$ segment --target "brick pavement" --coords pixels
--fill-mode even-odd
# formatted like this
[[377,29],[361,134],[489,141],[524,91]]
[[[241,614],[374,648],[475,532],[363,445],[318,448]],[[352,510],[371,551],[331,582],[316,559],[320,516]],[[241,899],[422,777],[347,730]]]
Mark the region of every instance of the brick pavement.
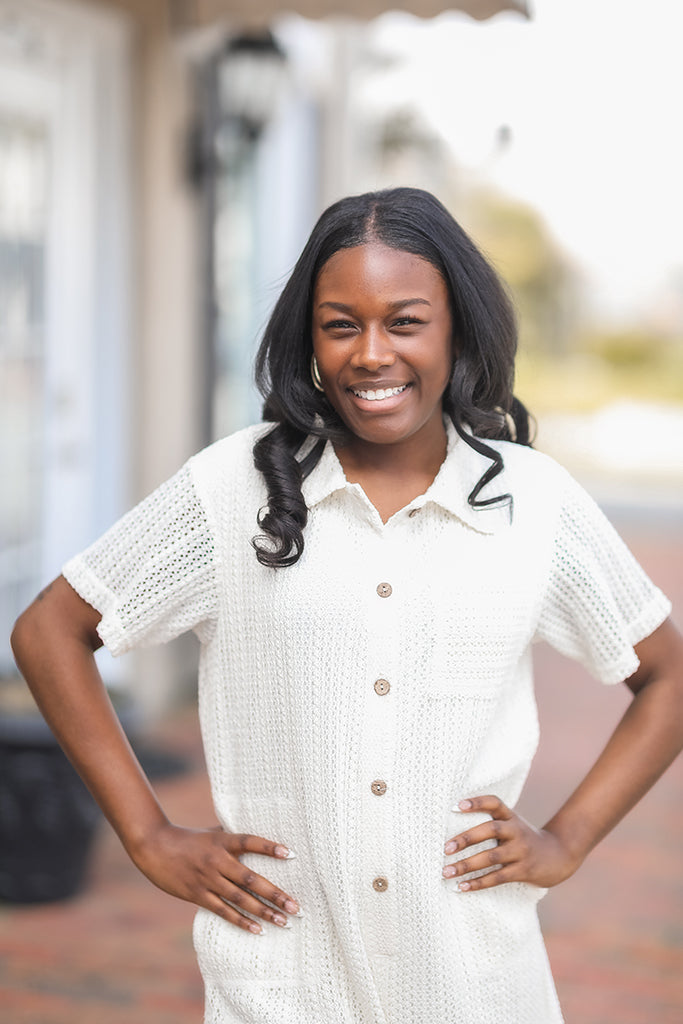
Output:
[[[683,757],[679,759],[631,813],[595,850],[575,876],[548,894],[539,906],[549,954],[567,1024],[681,1024],[683,1020],[683,885],[681,845],[683,838]],[[592,763],[628,702],[627,688],[597,686],[584,671],[544,647],[536,653],[536,679],[541,725],[541,742],[520,807],[537,823],[542,823]],[[630,531],[625,526],[620,530],[643,566],[671,598],[679,626],[683,627],[683,535],[665,527],[657,534]]]
[[[107,826],[101,825],[87,891],[67,903],[23,908],[0,908],[0,1024],[199,1024],[202,1014],[201,984],[190,944],[192,908],[155,890],[129,863]],[[683,758],[678,761],[628,818],[601,844],[574,878],[551,892],[540,905],[545,934],[567,1024],[680,1024],[683,1019],[683,889],[681,866]],[[542,740],[521,807],[535,822],[543,822],[590,763],[628,700],[624,688],[601,688],[590,682],[583,672],[542,647],[536,656]],[[156,740],[188,755],[192,771],[157,784],[157,790],[172,819],[201,825],[212,820],[194,713],[185,712],[163,723]],[[665,535],[627,538],[645,567],[672,597],[683,622],[683,541]]]

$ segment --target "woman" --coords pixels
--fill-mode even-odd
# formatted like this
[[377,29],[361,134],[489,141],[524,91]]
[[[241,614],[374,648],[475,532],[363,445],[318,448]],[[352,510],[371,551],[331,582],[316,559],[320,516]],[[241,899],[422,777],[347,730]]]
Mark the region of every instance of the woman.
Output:
[[[515,329],[510,303],[493,270],[438,201],[419,190],[400,189],[341,200],[322,215],[274,311],[257,360],[268,423],[237,433],[199,454],[91,548],[75,559],[19,620],[12,638],[17,660],[48,720],[100,803],[134,862],[158,887],[197,904],[195,943],[206,987],[207,1022],[390,1024],[442,1021],[451,1024],[548,1024],[561,1018],[537,922],[536,903],[544,889],[565,880],[671,762],[683,743],[683,643],[668,617],[669,607],[585,493],[553,461],[529,448],[528,415],[512,394]],[[187,830],[168,821],[119,730],[94,667],[93,651],[104,641],[114,654],[190,630],[201,638],[200,716],[219,829]],[[539,637],[579,660],[604,682],[626,681],[634,700],[593,769],[544,828],[535,828],[513,811],[538,740],[529,647]]]

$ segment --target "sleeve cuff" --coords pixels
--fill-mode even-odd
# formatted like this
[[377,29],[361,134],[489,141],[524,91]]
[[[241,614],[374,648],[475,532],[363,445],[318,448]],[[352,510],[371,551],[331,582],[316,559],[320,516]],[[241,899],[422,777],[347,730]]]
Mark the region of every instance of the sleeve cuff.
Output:
[[617,659],[603,666],[595,666],[593,670],[599,681],[608,685],[622,682],[630,677],[637,669],[640,663],[633,647],[651,634],[671,613],[671,603],[657,587],[654,596],[636,620],[630,624],[627,632],[629,647],[625,648]]
[[118,656],[128,651],[130,646],[116,608],[116,597],[93,573],[81,555],[77,555],[65,563],[62,569],[62,575],[79,595],[96,610],[100,612],[102,617],[97,627],[97,632],[104,644],[113,656]]

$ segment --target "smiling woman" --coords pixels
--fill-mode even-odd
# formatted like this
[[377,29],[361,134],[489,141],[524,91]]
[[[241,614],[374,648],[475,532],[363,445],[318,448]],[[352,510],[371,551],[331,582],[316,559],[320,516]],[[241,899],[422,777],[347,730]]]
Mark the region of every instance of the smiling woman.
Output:
[[[515,320],[498,277],[443,207],[425,192],[400,189],[342,200],[321,216],[263,336],[258,365],[268,420],[204,449],[85,552],[68,561],[57,583],[22,615],[12,637],[17,660],[48,720],[140,868],[158,887],[199,906],[193,937],[206,988],[206,1023],[359,1024],[558,1024],[562,1022],[535,908],[545,889],[564,881],[662,772],[683,744],[683,642],[668,618],[669,603],[641,569],[586,493],[558,465],[528,446],[528,414],[512,395]],[[218,826],[192,830],[169,822],[120,732],[98,677],[92,652],[103,642],[115,654],[190,630],[201,639],[200,716]],[[593,768],[545,827],[533,827],[515,809],[539,738],[529,650],[543,638],[608,684],[625,680],[634,700]],[[250,545],[257,515],[265,534]]]
[[[443,411],[464,442],[487,458],[468,498],[473,507],[509,501],[509,494],[494,494],[479,500],[479,493],[503,468],[500,453],[484,443],[483,438],[513,439],[529,444],[529,416],[512,391],[517,338],[514,312],[504,287],[484,257],[438,200],[422,190],[401,188],[347,198],[331,206],[320,218],[271,316],[257,359],[257,380],[266,398],[265,415],[278,425],[255,445],[255,461],[269,485],[268,505],[259,518],[268,540],[256,539],[257,557],[267,565],[292,565],[302,553],[307,512],[300,495],[300,477],[310,473],[323,449],[315,446],[300,463],[295,455],[307,437],[332,439],[349,481],[361,483],[385,519],[432,482],[446,453]],[[378,402],[377,392],[406,386],[404,391]],[[313,353],[321,387],[308,374]]]
[[[402,494],[407,476],[420,494],[432,482],[446,454],[446,434],[443,421],[443,398],[453,366],[453,332],[446,284],[434,266],[418,256],[374,242],[340,251],[328,260],[318,276],[314,293],[312,327],[314,353],[325,395],[349,431],[349,440],[338,452],[348,480],[360,482],[385,520],[405,503]],[[376,494],[364,466],[368,459],[374,465],[378,458],[383,462],[386,486],[381,494]],[[387,449],[373,454],[374,445]],[[403,480],[395,474],[400,468]]]

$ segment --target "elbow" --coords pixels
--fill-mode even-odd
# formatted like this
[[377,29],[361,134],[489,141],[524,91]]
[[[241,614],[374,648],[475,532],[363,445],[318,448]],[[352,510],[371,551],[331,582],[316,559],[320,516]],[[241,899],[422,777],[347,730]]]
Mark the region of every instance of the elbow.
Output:
[[635,696],[647,688],[662,686],[671,690],[672,694],[676,694],[679,701],[683,699],[683,637],[671,620],[667,619],[648,637],[634,647],[639,660],[639,668],[630,678],[624,681]]
[[21,671],[27,657],[31,651],[36,649],[37,644],[40,633],[40,628],[35,621],[37,617],[33,604],[17,618],[10,635],[10,644],[17,665]]
[[93,652],[103,645],[96,629],[102,616],[77,594],[63,577],[59,577],[48,585],[18,618],[11,633],[10,642],[18,666],[22,671],[22,661],[40,651],[55,650],[73,642]]
[[10,636],[10,643],[12,651],[17,661],[25,642],[26,635],[30,628],[29,622],[30,618],[29,613],[29,608],[18,617],[12,629]]

